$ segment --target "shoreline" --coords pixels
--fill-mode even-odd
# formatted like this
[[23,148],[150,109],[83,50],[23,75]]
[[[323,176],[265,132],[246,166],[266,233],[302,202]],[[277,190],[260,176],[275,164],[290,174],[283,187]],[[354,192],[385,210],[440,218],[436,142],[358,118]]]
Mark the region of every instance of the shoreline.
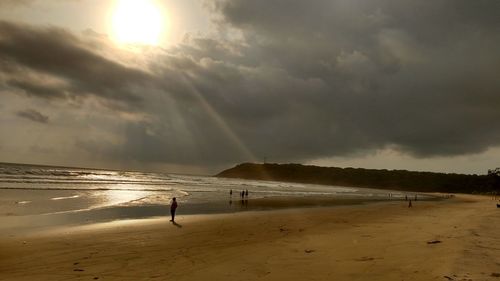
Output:
[[[27,233],[45,231],[55,228],[74,227],[105,223],[112,223],[116,221],[137,220],[145,220],[169,216],[169,204],[147,204],[143,205],[127,204],[118,204],[118,205],[86,209],[49,213],[22,215],[6,215],[0,217],[0,233],[10,235],[16,235]],[[390,198],[348,197],[322,196],[277,196],[261,198],[244,198],[233,196],[224,201],[182,204],[177,214],[184,216],[229,214],[236,213],[273,211],[277,210],[340,207],[345,206],[357,206],[389,202],[408,202],[401,198]],[[446,199],[438,194],[420,194],[420,201],[442,201]]]
[[125,221],[74,228],[65,228],[41,235],[0,238],[0,280],[11,280],[200,280],[211,278],[218,280],[323,280],[328,279],[347,280],[497,280],[500,262],[500,241],[498,237],[500,214],[489,197],[458,194],[456,198],[444,201],[420,201],[411,208],[398,201],[353,206],[291,209],[257,212],[246,212],[210,215],[179,215],[176,225],[169,223],[167,218],[133,221]]

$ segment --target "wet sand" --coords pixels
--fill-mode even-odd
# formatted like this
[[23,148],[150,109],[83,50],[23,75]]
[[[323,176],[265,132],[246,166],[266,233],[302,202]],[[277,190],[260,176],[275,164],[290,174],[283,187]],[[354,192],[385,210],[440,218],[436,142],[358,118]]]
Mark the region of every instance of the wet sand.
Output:
[[[410,209],[404,200],[363,205],[235,213],[212,215],[183,215],[181,205],[176,225],[169,223],[167,218],[119,222],[59,228],[49,232],[24,235],[0,235],[0,280],[399,280],[500,280],[500,211],[489,197],[459,195],[455,198],[442,201],[416,201]],[[273,204],[290,204],[282,200]]]

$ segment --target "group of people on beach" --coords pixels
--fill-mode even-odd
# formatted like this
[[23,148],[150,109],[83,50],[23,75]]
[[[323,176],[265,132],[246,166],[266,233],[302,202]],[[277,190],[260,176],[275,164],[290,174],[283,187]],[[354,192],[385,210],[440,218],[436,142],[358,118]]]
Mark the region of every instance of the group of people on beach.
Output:
[[[240,205],[247,207],[248,203],[248,199],[249,193],[248,189],[244,190],[243,189],[240,193],[239,191],[240,201]],[[229,205],[232,206],[233,202],[233,197],[232,199],[233,194],[233,190],[231,189],[230,188],[229,194],[230,196],[229,201]]]
[[[178,206],[175,196],[174,198],[173,196],[172,201],[170,208],[171,218],[170,222],[175,222],[175,214]],[[249,197],[249,192],[247,188],[246,190],[242,190],[239,194],[242,200]],[[408,195],[405,195],[405,201],[408,201],[408,208],[412,208],[412,199],[409,198]],[[418,196],[416,193],[414,196],[414,201],[418,201]],[[231,198],[233,194],[233,189],[230,189],[229,193]],[[392,193],[389,193],[389,197],[393,197]],[[450,196],[446,198],[450,198],[453,196]],[[231,205],[232,201],[230,201]],[[499,207],[500,207],[500,206],[496,206]]]
[[[407,197],[409,196],[405,195],[405,201],[408,201],[408,208],[412,208],[412,200]],[[417,201],[418,199],[417,194],[415,194],[414,197],[414,201]]]
[[[242,190],[240,193],[240,197],[243,198],[247,197],[248,199],[249,192],[247,188],[246,190]],[[229,193],[232,198],[233,192],[233,191],[234,190],[230,189]]]
[[[175,216],[176,210],[178,206],[176,199],[176,197],[173,197],[171,203],[170,208],[171,220],[169,221],[174,222],[175,222]],[[247,188],[246,190],[242,190],[239,194],[242,200],[249,197],[249,192]],[[230,189],[229,193],[232,198],[233,192],[233,191],[234,190]],[[233,202],[231,201],[230,201],[231,203]]]
[[[409,196],[405,194],[405,201],[408,201],[408,208],[411,208],[413,206],[412,203],[412,199],[408,197]],[[418,201],[418,196],[416,193],[414,196],[414,201]],[[388,193],[388,196],[389,198],[393,198],[394,197],[392,193]]]

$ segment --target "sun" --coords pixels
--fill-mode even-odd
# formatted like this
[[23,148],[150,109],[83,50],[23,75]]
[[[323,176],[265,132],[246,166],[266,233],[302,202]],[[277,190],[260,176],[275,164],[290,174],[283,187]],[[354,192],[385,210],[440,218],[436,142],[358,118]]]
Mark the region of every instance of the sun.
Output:
[[160,8],[155,2],[154,0],[117,0],[112,15],[112,37],[117,41],[121,43],[126,43],[150,45],[158,45],[160,42],[162,34],[165,30],[166,20]]

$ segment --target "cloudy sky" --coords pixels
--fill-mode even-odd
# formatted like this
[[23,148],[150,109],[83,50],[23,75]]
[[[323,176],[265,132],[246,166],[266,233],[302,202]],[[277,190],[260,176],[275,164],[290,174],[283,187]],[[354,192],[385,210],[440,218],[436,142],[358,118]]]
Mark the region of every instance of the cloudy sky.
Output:
[[169,171],[173,172],[211,174],[241,162],[291,162],[329,166],[424,170],[485,174],[487,169],[500,166],[500,0],[310,0],[0,0],[0,161],[60,165]]

